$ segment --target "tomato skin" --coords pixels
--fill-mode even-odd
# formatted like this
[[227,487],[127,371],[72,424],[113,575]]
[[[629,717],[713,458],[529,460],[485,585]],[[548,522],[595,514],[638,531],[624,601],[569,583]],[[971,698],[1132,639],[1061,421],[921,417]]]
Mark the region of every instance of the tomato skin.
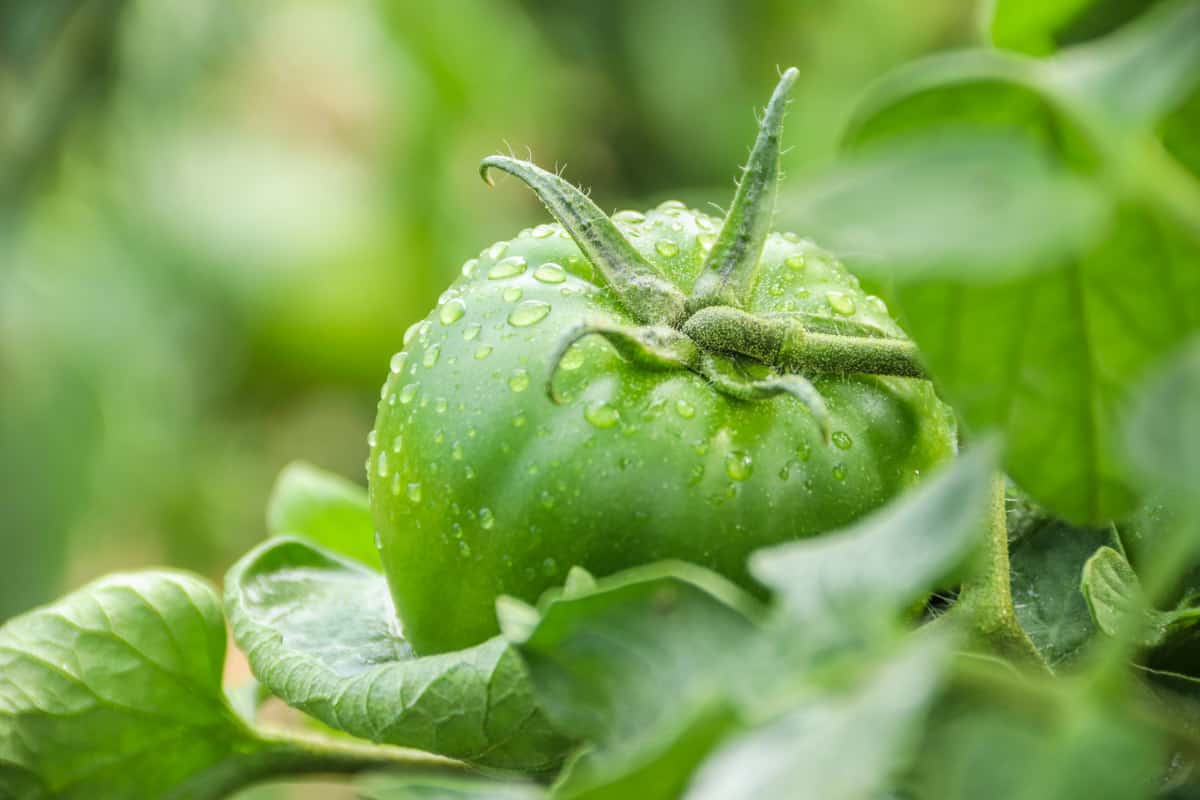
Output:
[[[829,405],[833,435],[825,444],[811,414],[792,397],[740,402],[717,392],[701,377],[688,371],[656,371],[626,362],[601,337],[584,338],[569,351],[554,381],[563,403],[555,405],[545,392],[553,354],[566,332],[585,319],[636,325],[558,224],[537,227],[472,259],[429,316],[411,330],[382,391],[368,466],[372,505],[384,567],[405,635],[419,654],[461,649],[497,633],[493,599],[505,593],[531,602],[578,564],[598,576],[662,558],[684,559],[709,567],[753,589],[745,558],[759,547],[839,528],[887,501],[954,452],[950,420],[928,381],[869,375],[811,377]],[[874,325],[892,335],[903,335],[878,299],[868,296],[831,256],[795,236],[769,236],[749,310],[758,313],[790,311]],[[690,290],[721,222],[672,202],[643,214],[616,214],[617,224],[638,249],[685,293]]]

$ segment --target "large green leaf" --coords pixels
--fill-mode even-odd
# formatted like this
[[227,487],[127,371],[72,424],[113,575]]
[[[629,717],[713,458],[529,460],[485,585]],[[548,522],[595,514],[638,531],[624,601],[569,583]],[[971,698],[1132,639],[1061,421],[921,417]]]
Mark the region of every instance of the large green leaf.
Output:
[[147,572],[108,576],[52,604],[13,619],[0,630],[0,795],[25,800],[40,798],[135,800],[154,797],[198,798],[223,796],[222,786],[238,785],[228,761],[250,757],[263,748],[230,708],[220,687],[227,639],[218,596],[206,583],[181,572]]
[[797,797],[819,797],[823,800],[877,800],[888,787],[895,772],[914,747],[926,713],[940,687],[943,670],[951,651],[946,636],[926,633],[909,641],[905,648],[847,694],[834,692],[810,701],[772,721],[728,742],[699,769],[686,795],[687,800],[786,800]]
[[1058,667],[1074,662],[1085,650],[1096,631],[1087,603],[1080,589],[1080,581],[1085,562],[1101,547],[1120,548],[1121,544],[1113,526],[1082,528],[1036,511],[1023,516],[1021,530],[1009,534],[1018,533],[1010,547],[1010,576],[1013,607],[1019,622],[1049,666]]
[[988,512],[990,485],[996,461],[995,448],[985,445],[971,449],[909,493],[847,529],[758,551],[750,558],[751,574],[776,591],[784,611],[792,618],[800,636],[814,648],[841,641],[848,635],[868,641],[894,626],[901,613],[960,571],[978,546]]
[[[871,159],[919,143],[1014,137],[1037,149],[1050,175],[1073,175],[1086,186],[1102,187],[1112,213],[1089,241],[1063,257],[1035,248],[1003,269],[996,262],[994,245],[984,244],[977,259],[968,253],[952,264],[935,242],[925,260],[912,251],[888,262],[901,318],[919,345],[933,374],[970,429],[1000,428],[1007,436],[1007,471],[1041,504],[1074,522],[1102,522],[1127,514],[1137,498],[1124,469],[1119,438],[1130,390],[1147,368],[1200,326],[1200,182],[1173,153],[1198,137],[1194,127],[1174,149],[1163,147],[1153,133],[1193,107],[1200,68],[1200,3],[1171,4],[1129,30],[1041,62],[987,50],[933,58],[896,73],[868,96],[847,137],[852,152]],[[912,214],[929,201],[917,196],[899,214],[933,241],[945,218]],[[1028,226],[997,231],[996,236],[1037,241],[1043,233]],[[1058,215],[1049,213],[1040,227],[1054,228]],[[848,254],[866,267],[881,260]],[[1069,227],[1077,221],[1077,209],[1065,208]],[[870,224],[857,238],[871,242]],[[987,194],[990,184],[977,182],[975,190]],[[1042,195],[1034,191],[1034,206],[1041,207]]]
[[1156,489],[1171,497],[1179,513],[1187,514],[1189,508],[1200,511],[1194,494],[1200,483],[1200,335],[1183,344],[1170,361],[1147,382],[1130,421],[1126,446],[1132,463],[1131,478],[1144,482],[1148,489]]
[[1082,576],[1082,590],[1097,626],[1110,636],[1133,635],[1140,644],[1151,647],[1161,645],[1169,639],[1194,629],[1200,622],[1200,606],[1184,605],[1164,612],[1153,608],[1144,594],[1137,575],[1121,553],[1105,546],[1096,552],[1086,563]]
[[749,653],[762,609],[732,584],[700,567],[676,562],[659,562],[595,581],[575,569],[564,592],[548,596],[537,611],[510,599],[501,605],[501,628],[514,639],[532,675],[541,707],[557,726],[588,744],[569,764],[554,791],[557,798],[676,798],[694,768],[720,739],[740,724],[734,689],[748,678]]
[[515,651],[500,636],[468,650],[416,658],[398,628],[384,576],[355,562],[297,539],[280,537],[258,546],[232,568],[226,578],[226,606],[236,641],[246,654],[256,678],[280,698],[334,728],[379,743],[411,747],[490,766],[535,770],[546,769],[562,758],[566,742],[549,727],[535,706],[527,674]]
[[369,566],[379,567],[379,556],[374,544],[374,530],[366,489],[346,479],[302,462],[292,462],[281,471],[272,490],[267,509],[268,532],[273,536],[290,535],[301,536],[335,552],[355,559]]
[[989,31],[993,43],[1000,47],[1036,55],[1046,55],[1062,47],[1106,34],[1137,16],[1157,0],[993,0]]
[[544,800],[548,796],[545,789],[535,784],[529,783],[506,782],[476,778],[432,778],[419,776],[382,774],[367,777],[357,782],[357,797],[361,800]]

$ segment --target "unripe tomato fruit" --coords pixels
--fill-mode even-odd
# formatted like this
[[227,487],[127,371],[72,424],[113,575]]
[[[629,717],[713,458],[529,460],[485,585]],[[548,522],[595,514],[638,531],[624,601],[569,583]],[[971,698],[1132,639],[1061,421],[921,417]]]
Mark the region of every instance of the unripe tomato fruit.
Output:
[[[544,589],[561,583],[569,567],[579,564],[597,576],[666,557],[696,562],[751,588],[746,558],[756,548],[839,528],[885,503],[954,451],[951,424],[930,383],[916,377],[825,372],[807,376],[826,404],[826,436],[813,411],[787,392],[743,400],[717,389],[709,376],[687,368],[655,368],[618,352],[609,336],[585,336],[562,350],[585,327],[634,330],[647,319],[635,315],[563,224],[542,224],[471,258],[429,315],[407,332],[382,391],[368,464],[371,500],[383,563],[405,636],[422,655],[476,645],[497,631],[493,600],[503,593],[533,602]],[[742,308],[754,317],[797,319],[820,331],[869,331],[890,341],[905,339],[880,299],[867,294],[832,256],[795,235],[764,236]],[[612,218],[619,232],[664,279],[688,296],[718,243],[723,221],[671,201],[645,213],[619,212]],[[749,382],[771,373],[773,366],[736,353],[725,360]],[[546,393],[551,378],[558,403]]]

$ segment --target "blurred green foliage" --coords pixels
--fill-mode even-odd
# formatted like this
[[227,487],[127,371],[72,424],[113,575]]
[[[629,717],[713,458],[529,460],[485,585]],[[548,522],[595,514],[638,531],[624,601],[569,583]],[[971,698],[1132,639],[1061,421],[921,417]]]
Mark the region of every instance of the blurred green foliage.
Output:
[[437,3],[295,0],[248,5],[206,0],[0,0],[0,509],[0,559],[13,565],[0,589],[0,619],[111,569],[162,562],[216,575],[262,534],[264,501],[279,467],[298,457],[349,475],[360,475],[377,389],[405,327],[424,314],[465,258],[545,216],[530,194],[490,195],[474,170],[481,156],[509,148],[561,166],[600,197],[638,206],[674,193],[694,206],[727,197],[730,169],[753,132],[752,112],[781,65],[800,67],[784,169],[800,175],[828,161],[856,96],[873,78],[919,54],[976,42],[979,10],[956,0],[847,0],[835,3],[717,0],[594,3],[583,0],[449,0]]

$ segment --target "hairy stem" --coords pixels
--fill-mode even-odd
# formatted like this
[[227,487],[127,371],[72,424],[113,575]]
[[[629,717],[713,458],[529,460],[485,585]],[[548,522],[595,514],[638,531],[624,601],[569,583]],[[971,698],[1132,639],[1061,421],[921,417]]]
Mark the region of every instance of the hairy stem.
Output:
[[1037,665],[1044,669],[1048,669],[1042,657],[1017,620],[1012,602],[1005,502],[1005,479],[1000,473],[993,477],[987,535],[985,540],[983,564],[963,583],[954,612],[957,616],[964,616],[973,636],[999,654],[1018,662]]
[[780,142],[787,96],[798,75],[796,68],[789,68],[782,76],[766,108],[757,138],[718,238],[705,262],[688,302],[692,311],[719,304],[743,309],[749,297],[773,216],[779,172]]
[[528,162],[498,155],[482,159],[480,176],[490,185],[489,169],[494,168],[515,176],[527,184],[572,237],[585,255],[602,275],[627,312],[645,325],[672,325],[678,323],[684,314],[686,299],[678,288],[659,274],[655,267],[640,254],[596,204],[571,183]]
[[750,357],[790,373],[817,374],[847,374],[860,373],[914,377],[926,377],[915,344],[907,339],[844,335],[807,331],[799,320],[782,316],[759,316],[727,306],[711,306],[695,312],[683,325],[683,332],[707,350],[730,352]]

